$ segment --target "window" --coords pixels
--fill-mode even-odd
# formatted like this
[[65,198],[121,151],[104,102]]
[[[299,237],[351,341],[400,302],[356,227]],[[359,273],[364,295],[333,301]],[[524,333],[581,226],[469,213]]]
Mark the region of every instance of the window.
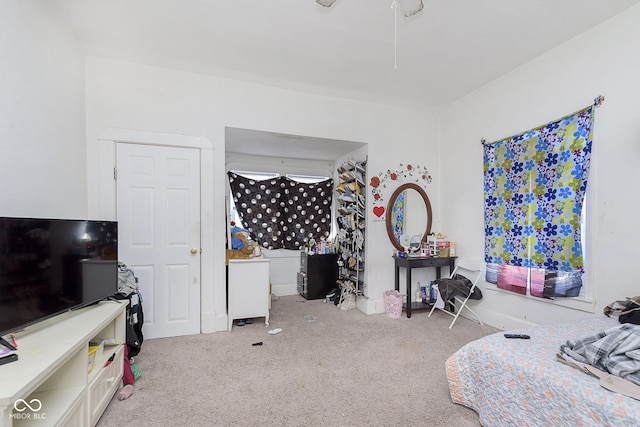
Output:
[[232,199],[241,224],[262,247],[269,249],[291,249],[298,250],[312,238],[328,237],[331,229],[333,179],[328,179],[318,181],[318,177],[298,176],[296,181],[288,176],[278,176],[259,174],[260,179],[249,177],[230,171],[228,173]]
[[[276,178],[280,175],[276,173],[263,172],[249,171],[233,171],[236,173],[243,176],[257,181],[272,178]],[[233,197],[229,197],[229,211],[230,213],[229,218],[240,227],[242,223],[242,219],[236,207]]]

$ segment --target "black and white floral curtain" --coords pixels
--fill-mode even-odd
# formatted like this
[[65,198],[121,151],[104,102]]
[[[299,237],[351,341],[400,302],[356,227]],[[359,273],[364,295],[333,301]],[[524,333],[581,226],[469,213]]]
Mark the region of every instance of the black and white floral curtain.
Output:
[[284,176],[262,180],[251,179],[229,171],[228,175],[232,197],[242,221],[242,225],[261,246],[268,249],[300,249],[312,238],[328,237],[330,232],[333,180],[329,179],[315,183],[301,183]]

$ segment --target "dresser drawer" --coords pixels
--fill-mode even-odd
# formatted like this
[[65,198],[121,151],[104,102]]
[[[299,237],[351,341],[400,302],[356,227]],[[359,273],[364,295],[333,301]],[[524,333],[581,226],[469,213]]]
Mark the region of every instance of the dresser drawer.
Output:
[[[124,368],[124,348],[121,344],[115,352],[116,354],[113,361],[107,366],[103,367],[104,362],[100,365],[93,368],[102,370],[90,381],[88,390],[89,408],[91,408],[90,421],[90,425],[95,425],[104,410],[114,394],[121,385]],[[113,350],[108,349],[107,353]]]

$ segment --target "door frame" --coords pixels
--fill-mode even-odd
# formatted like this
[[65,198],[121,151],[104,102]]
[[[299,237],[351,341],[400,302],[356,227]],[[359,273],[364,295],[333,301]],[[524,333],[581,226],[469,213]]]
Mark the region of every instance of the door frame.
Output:
[[[195,148],[200,150],[200,209],[201,231],[201,273],[200,296],[200,329],[201,333],[227,330],[227,316],[226,309],[217,311],[215,302],[216,250],[214,243],[215,228],[214,207],[214,146],[206,137],[155,132],[116,128],[108,128],[98,136],[98,175],[96,193],[89,192],[89,206],[96,206],[96,212],[92,216],[102,219],[117,219],[117,187],[115,178],[116,168],[116,145],[122,143]],[[92,174],[90,168],[87,173]]]

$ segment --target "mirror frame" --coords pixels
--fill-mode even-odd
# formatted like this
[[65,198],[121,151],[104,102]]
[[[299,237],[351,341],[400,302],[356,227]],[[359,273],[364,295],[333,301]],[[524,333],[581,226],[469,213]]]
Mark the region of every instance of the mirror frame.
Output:
[[427,242],[427,237],[430,233],[432,224],[432,209],[429,198],[423,188],[416,184],[412,183],[407,183],[400,186],[394,191],[389,200],[386,210],[387,214],[385,220],[388,237],[393,246],[400,251],[404,251],[404,249],[396,239],[393,233],[393,229],[391,223],[391,213],[395,202],[399,194],[408,189],[412,189],[418,192],[425,204],[427,212],[427,222],[425,231],[421,238],[421,242]]

